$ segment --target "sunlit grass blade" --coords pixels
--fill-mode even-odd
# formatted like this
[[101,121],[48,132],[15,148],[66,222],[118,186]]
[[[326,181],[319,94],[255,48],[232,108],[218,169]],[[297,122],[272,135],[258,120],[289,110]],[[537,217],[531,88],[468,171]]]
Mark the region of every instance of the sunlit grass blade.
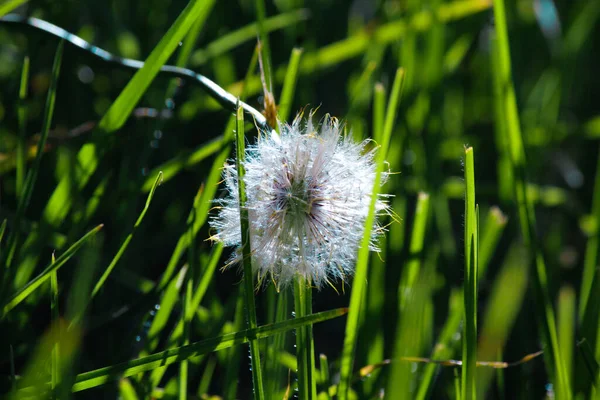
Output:
[[559,347],[561,350],[566,373],[570,381],[573,381],[573,351],[575,343],[576,303],[576,297],[574,289],[569,286],[563,286],[560,290],[558,298],[557,312],[558,332]]
[[69,248],[53,262],[45,268],[43,272],[31,281],[24,287],[11,297],[2,308],[2,314],[0,315],[0,319],[5,317],[7,313],[24,300],[34,291],[47,280],[50,278],[51,274],[59,269],[63,265],[78,251],[81,246],[98,232],[104,225],[99,225],[91,230]]
[[341,308],[310,315],[302,318],[292,319],[282,322],[258,327],[254,329],[249,329],[197,342],[190,345],[169,350],[115,365],[84,373],[77,376],[73,391],[76,392],[99,386],[116,379],[130,376],[159,367],[169,365],[193,357],[228,348],[241,344],[298,328],[307,324],[313,324],[341,316],[347,312],[346,308]]
[[477,327],[478,267],[479,239],[478,208],[475,201],[474,155],[472,147],[467,147],[465,151],[465,179],[466,185],[465,208],[465,250],[464,254],[465,260],[464,287],[464,318],[462,362],[461,393],[463,399],[472,400],[476,398],[476,376],[475,371],[477,359]]
[[0,17],[1,17],[12,11],[18,7],[28,2],[28,0],[7,0],[0,4]]
[[[197,18],[211,9],[213,1],[192,0],[182,12],[148,57],[144,65],[133,77],[100,121],[98,127],[101,132],[109,133],[121,128],[155,77],[192,26]],[[63,221],[70,209],[73,200],[69,195],[71,183],[66,176],[58,184],[44,210],[44,217],[50,225],[57,226]],[[80,150],[77,157],[80,168],[77,185],[80,189],[85,185],[97,168],[100,155],[100,150],[95,143],[87,142]]]
[[543,254],[537,238],[534,207],[528,196],[526,182],[525,163],[525,152],[516,100],[516,96],[512,80],[510,53],[506,19],[504,0],[493,0],[494,8],[496,38],[492,42],[492,51],[497,52],[495,56],[497,61],[494,72],[502,90],[496,93],[497,99],[502,105],[503,116],[506,120],[506,131],[510,157],[514,178],[513,182],[515,197],[518,209],[522,234],[527,245],[531,250],[535,268],[535,274],[534,287],[539,319],[544,343],[547,348],[546,359],[549,372],[554,382],[558,399],[571,399],[569,378],[566,374],[565,367],[559,347],[555,315],[552,300],[550,296],[550,284]]
[[389,101],[380,145],[376,157],[376,171],[373,190],[371,194],[371,202],[368,215],[365,221],[363,239],[358,253],[356,269],[350,302],[350,311],[347,322],[341,364],[339,399],[345,400],[348,395],[355,353],[360,313],[368,274],[369,245],[371,238],[371,234],[375,220],[375,206],[380,189],[380,182],[396,116],[403,84],[404,70],[399,68],[396,73]]
[[27,55],[24,59],[20,82],[19,95],[19,103],[17,108],[19,128],[19,139],[17,143],[16,156],[16,178],[15,189],[18,196],[22,195],[26,169],[27,148],[26,139],[26,134],[27,108],[25,103],[27,96],[29,76],[29,67],[30,63],[29,58]]
[[294,48],[292,52],[284,80],[280,98],[278,108],[278,116],[279,120],[284,122],[288,120],[288,119],[293,102],[296,84],[298,76],[298,68],[303,50],[299,48]]
[[137,229],[143,220],[148,210],[156,189],[162,182],[162,172],[159,172],[156,178],[148,196],[144,207],[134,225],[132,230],[123,242],[117,253],[109,265],[98,280],[93,289],[90,298],[90,300],[94,298],[102,287],[110,274],[123,255],[132,239]]
[[[254,288],[254,276],[251,263],[252,253],[252,249],[250,239],[250,229],[248,217],[248,210],[246,207],[246,196],[244,180],[245,173],[245,169],[243,164],[245,159],[245,141],[244,114],[243,110],[240,106],[237,111],[236,136],[236,168],[238,175],[238,193],[239,199],[242,246],[243,279],[245,304],[247,322],[249,329],[253,329],[258,326],[257,321]],[[262,377],[262,368],[260,360],[260,353],[258,340],[250,340],[250,352],[252,371],[252,377],[254,392],[254,398],[258,400],[264,399],[264,393]]]

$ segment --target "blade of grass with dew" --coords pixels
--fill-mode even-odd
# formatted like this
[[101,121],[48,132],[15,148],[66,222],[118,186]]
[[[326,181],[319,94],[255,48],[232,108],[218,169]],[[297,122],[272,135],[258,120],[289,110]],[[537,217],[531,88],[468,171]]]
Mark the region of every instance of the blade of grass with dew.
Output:
[[477,309],[478,287],[478,263],[479,243],[478,234],[479,230],[478,221],[478,207],[475,202],[474,154],[472,147],[466,147],[465,152],[465,181],[466,185],[465,208],[465,246],[464,301],[464,314],[461,389],[462,399],[473,400],[477,398],[476,385],[477,341]]
[[[252,251],[250,239],[250,230],[248,216],[248,210],[246,207],[246,196],[244,180],[245,170],[243,163],[245,158],[244,116],[242,107],[238,107],[237,113],[236,136],[236,167],[238,175],[237,179],[238,185],[239,195],[240,220],[242,243],[243,281],[246,315],[248,327],[251,329],[257,328],[257,321],[254,291],[254,276],[252,271],[251,258]],[[262,377],[262,368],[260,360],[260,353],[258,340],[255,339],[250,341],[250,352],[254,398],[258,400],[264,399],[264,393]]]
[[[28,207],[38,175],[40,169],[43,150],[45,148],[53,116],[55,104],[57,85],[61,67],[62,57],[64,46],[64,41],[60,41],[55,54],[46,101],[40,137],[38,144],[36,156],[26,178],[18,203],[14,223],[15,228],[8,237],[8,253],[5,265],[6,268],[10,268],[13,260],[18,250],[18,233],[20,224],[26,209]],[[0,292],[7,289],[6,286],[0,287]]]
[[380,189],[380,181],[396,116],[403,84],[404,70],[399,68],[396,73],[388,105],[380,146],[376,156],[376,170],[373,190],[371,194],[371,202],[368,215],[365,221],[365,229],[358,255],[356,269],[350,302],[350,312],[347,321],[342,355],[339,398],[343,400],[347,399],[351,378],[356,346],[360,310],[368,274],[369,245],[372,229],[375,222],[375,206]]
[[17,196],[21,197],[23,190],[26,168],[26,153],[27,149],[26,136],[27,108],[25,104],[27,96],[29,75],[29,70],[30,60],[27,55],[24,59],[20,82],[19,95],[19,103],[17,108],[19,132],[19,138],[17,143],[16,156],[16,179],[15,188]]
[[135,375],[141,372],[152,370],[160,366],[165,366],[193,357],[228,348],[254,340],[295,329],[300,326],[322,322],[346,314],[348,310],[344,308],[340,308],[310,315],[302,318],[292,319],[278,323],[262,326],[208,339],[182,347],[172,349],[122,363],[79,374],[73,387],[73,393],[102,385],[112,380]]
[[50,278],[51,273],[58,270],[63,265],[78,251],[81,246],[98,232],[103,227],[102,223],[90,231],[70,247],[52,263],[45,268],[43,272],[31,281],[15,294],[3,305],[0,319],[4,318],[8,312],[9,312],[26,298],[41,285]]
[[[98,130],[105,133],[111,133],[122,127],[126,120],[161,68],[167,61],[192,26],[195,20],[212,7],[212,1],[191,0],[148,57],[142,68],[138,70],[98,124]],[[44,218],[52,226],[56,227],[63,221],[70,209],[73,200],[69,195],[70,182],[65,178],[59,182],[44,211]],[[100,151],[94,143],[86,143],[80,150],[77,157],[81,169],[78,175],[78,187],[81,188],[85,185],[97,168],[100,155]]]
[[[256,39],[258,30],[258,23],[253,23],[222,36],[193,53],[190,61],[193,66],[201,66],[214,57],[224,54],[249,41]],[[263,28],[266,33],[291,26],[299,22],[309,19],[309,11],[306,9],[300,9],[265,19],[263,24]]]
[[287,121],[289,116],[291,107],[293,102],[298,75],[298,68],[303,50],[300,48],[293,48],[284,80],[280,98],[278,113],[278,117],[280,121]]
[[510,54],[504,0],[493,0],[496,32],[496,38],[492,43],[492,52],[497,51],[496,57],[498,62],[494,71],[503,89],[497,96],[502,105],[507,124],[506,128],[510,158],[514,175],[513,186],[518,209],[521,229],[524,239],[531,250],[535,265],[535,276],[534,285],[536,302],[539,309],[538,313],[543,334],[543,340],[547,350],[545,358],[549,373],[553,378],[558,398],[569,400],[571,396],[570,385],[559,347],[555,315],[549,291],[548,273],[542,251],[537,241],[534,206],[528,198],[526,189],[525,156],[514,87],[512,79]]
[[170,281],[165,290],[160,300],[159,307],[148,330],[146,344],[142,352],[140,352],[140,356],[144,356],[154,351],[158,346],[160,342],[160,336],[167,324],[179,297],[179,293],[183,285],[186,276],[189,272],[189,266],[186,264],[178,271],[177,278]]
[[[223,380],[225,391],[224,398],[229,399],[237,398],[238,381],[239,377],[240,364],[242,364],[242,351],[244,350],[237,346],[233,346],[228,352],[227,360],[231,360],[227,364]],[[235,314],[233,322],[233,330],[236,331],[242,330],[244,325],[244,300],[243,296],[240,296],[237,302]],[[273,392],[267,391],[265,395],[269,396]],[[238,295],[242,293],[239,291]]]
[[[223,250],[222,244],[218,243],[213,248],[212,252],[206,265],[206,269],[202,271],[203,274],[193,295],[189,309],[194,310],[198,309],[207,289],[209,284],[212,280],[219,260]],[[180,341],[184,333],[184,325],[182,319],[180,318],[167,340],[167,348],[175,348]],[[158,368],[153,370],[150,377],[150,383],[152,387],[156,387],[160,382],[166,372],[166,368]],[[141,355],[145,355],[155,350],[159,342],[157,336],[160,332],[164,323],[160,328],[151,326],[150,328],[155,333],[151,336],[156,336],[156,339],[146,347],[146,352]],[[169,311],[160,318],[168,318]],[[172,309],[167,305],[167,311]],[[159,311],[163,308],[161,304]],[[166,295],[162,299],[166,299]]]
[[[480,360],[495,360],[502,352],[516,321],[517,316],[522,308],[527,288],[528,274],[529,267],[527,250],[521,244],[512,244],[509,248],[498,275],[493,284],[488,302],[484,311],[481,326],[477,353]],[[477,393],[479,398],[487,398],[487,393],[494,375],[494,371],[488,368],[477,368]]]
[[162,182],[162,172],[159,172],[147,197],[146,202],[131,231],[125,239],[114,257],[111,261],[109,265],[98,280],[93,289],[90,297],[90,301],[94,298],[102,287],[120,259],[126,250],[134,235],[137,229],[142,222],[148,210],[156,189]]

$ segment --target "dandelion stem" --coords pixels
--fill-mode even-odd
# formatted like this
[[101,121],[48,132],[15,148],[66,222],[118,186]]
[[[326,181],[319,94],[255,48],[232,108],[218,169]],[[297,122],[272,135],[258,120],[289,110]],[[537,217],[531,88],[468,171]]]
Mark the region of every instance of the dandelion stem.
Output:
[[[244,119],[243,107],[238,106],[237,110],[236,139],[237,137],[236,156],[236,167],[238,175],[238,182],[241,230],[242,236],[242,252],[244,275],[244,290],[248,328],[251,329],[257,328],[256,306],[255,305],[253,275],[251,261],[251,247],[249,231],[248,211],[245,206],[246,198],[244,180],[245,170],[243,164],[245,152]],[[258,400],[264,399],[264,394],[262,380],[262,369],[261,369],[259,348],[257,338],[250,340],[250,352],[252,373],[254,394],[254,398]]]
[[[316,398],[316,378],[315,374],[314,345],[312,325],[308,324],[300,327],[296,329],[296,344],[298,376],[298,397],[300,400]],[[300,273],[294,281],[295,316],[298,318],[312,314],[312,294],[310,284]]]

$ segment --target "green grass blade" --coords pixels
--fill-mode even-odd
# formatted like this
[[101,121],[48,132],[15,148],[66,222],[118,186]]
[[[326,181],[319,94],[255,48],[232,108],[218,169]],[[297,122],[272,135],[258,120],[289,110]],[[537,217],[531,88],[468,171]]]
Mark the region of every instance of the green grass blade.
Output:
[[573,352],[575,341],[576,304],[576,297],[575,292],[571,286],[563,286],[560,290],[558,298],[557,313],[559,347],[561,350],[566,373],[571,382],[573,377]]
[[284,80],[279,103],[278,114],[279,121],[286,122],[288,119],[293,101],[296,84],[298,76],[298,68],[303,50],[299,48],[294,48],[292,52]]
[[163,172],[163,182],[169,181],[185,168],[189,168],[197,164],[218,152],[229,145],[233,138],[232,135],[226,136],[222,135],[201,145],[197,149],[190,153],[183,153],[171,159],[151,170],[148,177],[142,186],[141,192],[149,192],[153,186],[155,181],[152,177],[156,176],[159,172]]
[[[250,238],[250,229],[248,217],[248,210],[246,207],[246,196],[244,180],[245,174],[244,162],[245,156],[244,114],[243,110],[240,106],[237,111],[236,138],[236,167],[238,175],[238,189],[240,213],[240,220],[242,241],[243,279],[246,315],[248,327],[252,329],[257,327],[256,307],[254,293],[254,276],[251,263],[252,253]],[[262,377],[262,369],[260,359],[260,353],[258,340],[250,340],[250,352],[254,393],[254,398],[260,400],[264,399],[264,393]]]
[[[311,324],[297,328],[296,333],[296,345],[297,361],[298,383],[298,398],[302,400],[307,400],[316,398],[316,381],[314,353],[314,344]],[[294,307],[295,313],[297,318],[312,314],[312,301],[311,288],[308,282],[298,275],[294,281]]]
[[18,229],[25,211],[29,204],[37,178],[41,164],[42,155],[43,155],[51,125],[54,111],[57,87],[58,79],[60,72],[64,45],[64,41],[60,41],[55,54],[50,83],[47,96],[40,138],[38,144],[35,158],[27,176],[18,204],[14,224],[15,228],[11,233],[8,240],[9,253],[6,262],[6,268],[10,266],[17,250]]
[[555,315],[552,301],[549,291],[548,273],[542,252],[537,240],[535,229],[535,215],[533,204],[528,197],[525,173],[525,153],[516,100],[516,96],[512,80],[510,54],[504,0],[493,0],[496,32],[497,39],[493,43],[492,51],[496,52],[497,65],[494,70],[502,90],[496,94],[504,112],[510,157],[514,176],[514,191],[519,213],[521,230],[525,241],[532,251],[535,265],[535,278],[534,283],[541,328],[544,343],[547,349],[546,358],[550,375],[552,375],[558,399],[571,399],[569,379],[566,374],[565,367],[559,347]]
[[[51,273],[50,284],[50,290],[51,300],[50,304],[52,325],[54,329],[58,330],[55,334],[58,340],[56,340],[52,348],[51,365],[51,386],[53,391],[57,389],[58,385],[61,380],[60,373],[60,364],[61,366],[60,357],[60,329],[59,320],[60,316],[59,311],[58,300],[59,293],[57,272],[55,271]],[[54,253],[52,255],[52,263],[56,262]]]
[[[403,271],[398,291],[398,321],[395,335],[394,348],[394,359],[417,354],[421,347],[422,343],[423,324],[426,320],[423,316],[426,299],[423,269],[423,252],[425,240],[425,235],[429,218],[430,198],[429,194],[421,192],[418,196],[416,206],[409,247],[409,258]],[[392,364],[387,383],[386,393],[395,393],[398,397],[404,398],[410,395],[410,364],[403,362]],[[439,250],[429,250],[430,255]]]
[[5,317],[7,313],[24,300],[28,296],[47,280],[48,280],[53,272],[58,270],[63,265],[78,251],[80,247],[100,230],[103,226],[102,223],[87,233],[80,239],[70,247],[59,257],[52,263],[45,268],[43,272],[31,281],[24,287],[14,295],[10,299],[3,307],[0,319]]
[[358,253],[356,269],[350,302],[350,311],[347,322],[341,364],[341,371],[339,391],[339,398],[343,400],[347,398],[351,380],[360,314],[360,310],[363,299],[368,273],[369,244],[375,217],[375,206],[380,189],[380,181],[395,120],[403,84],[404,69],[397,69],[389,101],[379,150],[376,157],[376,171],[369,212],[365,222],[364,236]]
[[271,91],[273,90],[272,79],[272,61],[268,33],[265,28],[266,12],[265,0],[255,0],[255,5],[257,16],[257,28],[258,34],[261,44],[260,50],[262,58],[262,64],[265,82],[267,90]]
[[[258,28],[258,23],[253,23],[222,36],[205,46],[204,48],[196,50],[191,57],[191,64],[194,66],[199,66],[220,55],[227,53],[237,47],[248,41],[255,40],[257,36]],[[309,12],[305,9],[300,9],[265,19],[263,25],[264,32],[270,32],[290,26],[299,22],[309,19]]]
[[465,151],[465,180],[466,184],[465,209],[465,242],[464,305],[464,314],[461,392],[463,399],[472,400],[476,399],[476,377],[477,347],[477,297],[478,291],[477,287],[478,275],[478,226],[477,207],[475,199],[474,156],[472,147],[467,147]]
[[193,357],[228,348],[241,344],[289,331],[308,324],[313,324],[341,316],[348,311],[344,307],[314,314],[301,318],[292,319],[282,322],[245,330],[205,340],[181,347],[165,351],[119,364],[84,373],[77,376],[73,391],[76,392],[99,386],[113,380],[134,375],[146,371],[152,370],[158,367],[172,364]]
[[15,185],[17,195],[20,196],[23,191],[26,168],[27,147],[26,142],[26,123],[27,117],[25,101],[26,101],[28,88],[30,59],[26,56],[24,59],[20,82],[19,95],[19,102],[17,110],[18,115],[19,135],[19,139],[17,143],[16,156],[16,181]]
[[[581,282],[579,308],[579,319],[582,320],[585,314],[589,298],[592,293],[591,288],[595,273],[597,268],[598,252],[600,248],[600,157],[598,158],[595,174],[594,190],[592,198],[592,208],[591,212],[593,217],[595,230],[587,242],[585,252],[583,274]],[[595,302],[599,300],[597,294],[594,297]],[[600,155],[600,149],[598,153]]]
[[503,231],[508,221],[507,217],[502,212],[497,206],[492,206],[486,216],[484,226],[482,237],[480,238],[478,270],[478,279],[481,280],[485,273],[500,239]]
[[119,129],[125,122],[161,68],[168,60],[198,18],[204,18],[211,9],[215,0],[191,0],[145,61],[143,67],[136,73],[99,123],[99,128],[103,131],[108,133]]
[[18,7],[26,3],[29,0],[7,0],[0,4],[0,17],[1,17],[9,13]]
[[[479,360],[489,361],[498,359],[501,354],[514,326],[518,315],[523,306],[527,288],[528,274],[528,258],[527,251],[521,244],[513,244],[509,249],[499,273],[494,282],[488,302],[483,314],[483,320],[481,324],[479,344],[477,351]],[[477,392],[479,398],[487,398],[487,393],[494,375],[494,371],[488,368],[477,368]],[[521,326],[515,329],[522,329]]]
[[[450,294],[449,304],[450,306],[447,318],[430,358],[433,360],[440,360],[451,359],[453,352],[453,345],[456,340],[456,336],[463,318],[463,291],[455,290]],[[441,366],[434,364],[428,364],[425,368],[415,399],[420,400],[430,399],[434,376]]]
[[98,280],[91,293],[90,300],[94,298],[102,287],[110,274],[126,250],[134,235],[137,229],[142,222],[148,210],[156,189],[162,182],[162,172],[159,172],[149,193],[144,207],[137,219],[132,230],[128,235],[120,247],[117,253],[109,265]]

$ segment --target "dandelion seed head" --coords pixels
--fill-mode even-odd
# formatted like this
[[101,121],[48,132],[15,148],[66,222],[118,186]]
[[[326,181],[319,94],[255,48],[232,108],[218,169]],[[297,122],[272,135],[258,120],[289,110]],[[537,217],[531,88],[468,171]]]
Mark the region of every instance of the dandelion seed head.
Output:
[[[280,123],[280,136],[262,135],[256,144],[248,147],[243,164],[246,172],[244,179],[246,189],[253,271],[261,282],[268,278],[274,281],[278,287],[285,287],[299,274],[318,288],[333,281],[345,281],[353,274],[357,252],[363,236],[365,220],[368,214],[375,175],[374,150],[367,150],[368,141],[357,143],[351,138],[343,135],[343,129],[337,119],[327,116],[316,127],[312,121],[312,114],[305,120],[301,113],[291,125]],[[216,232],[213,238],[227,246],[237,247],[228,265],[241,261],[241,237],[237,170],[233,165],[225,165],[223,175],[228,194],[225,198],[217,200],[219,212],[209,223]],[[370,250],[377,251],[376,240],[385,230],[375,222],[371,234]],[[385,196],[379,196],[376,202],[376,212],[379,216],[390,212]],[[384,171],[381,181],[382,185],[389,175]]]

